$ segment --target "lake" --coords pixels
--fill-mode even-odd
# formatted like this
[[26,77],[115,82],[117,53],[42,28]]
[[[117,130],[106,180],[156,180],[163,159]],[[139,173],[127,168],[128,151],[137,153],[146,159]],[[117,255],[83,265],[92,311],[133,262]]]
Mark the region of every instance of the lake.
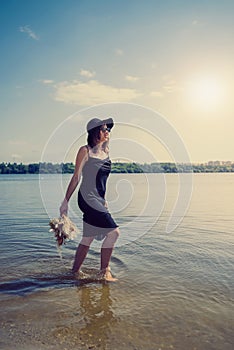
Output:
[[[57,215],[62,195],[71,175],[15,175],[0,175],[0,203],[1,253],[0,307],[1,313],[0,348],[5,350],[98,349],[162,350],[166,349],[191,350],[232,350],[234,345],[234,234],[234,173],[193,174],[192,198],[188,202],[191,176],[184,174],[183,183],[185,187],[184,198],[174,216],[176,223],[174,231],[168,230],[168,225],[178,194],[181,190],[180,177],[176,174],[110,174],[107,197],[110,209],[121,230],[121,236],[114,251],[111,263],[112,271],[118,279],[117,283],[83,282],[75,279],[70,272],[76,248],[81,234],[73,241],[69,241],[58,253],[53,235],[49,230],[48,222],[50,218]],[[94,242],[83,265],[85,270],[99,269],[100,242]],[[70,217],[77,224],[78,228],[82,228],[82,217],[76,203],[77,192],[71,200]]]

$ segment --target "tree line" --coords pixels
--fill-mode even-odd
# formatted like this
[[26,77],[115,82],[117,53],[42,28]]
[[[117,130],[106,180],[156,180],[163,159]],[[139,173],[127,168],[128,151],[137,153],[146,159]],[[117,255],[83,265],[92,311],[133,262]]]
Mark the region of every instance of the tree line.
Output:
[[[112,163],[112,173],[186,173],[190,172],[199,173],[227,172],[234,172],[234,162],[227,165],[218,164],[220,165],[200,164],[193,165],[187,164],[180,164],[169,162],[152,163],[150,164],[146,163],[142,164],[133,162],[134,163],[118,162],[116,163]],[[73,163],[55,163],[57,164],[43,162],[39,163],[24,164],[20,163],[8,163],[2,162],[0,165],[0,174],[37,174],[41,173],[45,174],[64,173],[73,173],[75,167]]]

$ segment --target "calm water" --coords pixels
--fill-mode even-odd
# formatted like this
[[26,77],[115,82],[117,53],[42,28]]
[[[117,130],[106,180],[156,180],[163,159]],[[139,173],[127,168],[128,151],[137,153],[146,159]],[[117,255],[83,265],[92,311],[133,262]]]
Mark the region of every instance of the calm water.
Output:
[[[0,175],[0,216],[1,238],[0,273],[1,277],[0,310],[0,349],[8,350],[19,349],[23,350],[46,349],[123,349],[142,350],[155,349],[202,350],[206,349],[231,350],[234,345],[234,310],[233,306],[234,288],[234,174],[195,174],[192,198],[187,213],[176,230],[171,233],[166,233],[166,226],[178,193],[178,176],[170,174],[165,176],[150,174],[147,184],[143,175],[111,175],[108,185],[108,197],[113,215],[121,228],[122,238],[115,250],[111,264],[113,272],[119,279],[118,283],[111,284],[93,283],[82,283],[71,276],[70,271],[75,250],[80,237],[63,247],[61,261],[52,234],[48,232],[48,213],[56,215],[60,200],[56,187],[61,181],[60,175],[46,176],[41,180],[48,195],[43,206],[37,175]],[[98,269],[100,243],[96,243],[91,248],[83,269]],[[81,228],[81,215],[76,206],[76,195],[71,202],[71,217]],[[151,196],[155,200],[145,212],[144,206]],[[63,175],[62,186],[67,185],[70,175]]]

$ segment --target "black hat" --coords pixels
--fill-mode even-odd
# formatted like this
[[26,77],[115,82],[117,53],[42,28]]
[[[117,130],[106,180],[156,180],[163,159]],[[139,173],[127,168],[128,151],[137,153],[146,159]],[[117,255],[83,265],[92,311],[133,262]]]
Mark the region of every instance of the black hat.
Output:
[[113,119],[110,116],[110,118],[102,120],[98,118],[94,118],[89,121],[86,128],[87,128],[88,133],[89,132],[93,129],[97,127],[101,127],[104,124],[106,124],[108,128],[112,129],[112,128],[114,125]]

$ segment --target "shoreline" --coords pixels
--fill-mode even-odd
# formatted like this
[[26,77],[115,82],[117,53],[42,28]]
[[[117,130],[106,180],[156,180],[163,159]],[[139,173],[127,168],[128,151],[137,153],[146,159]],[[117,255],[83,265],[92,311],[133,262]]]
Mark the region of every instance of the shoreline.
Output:
[[[114,163],[113,161],[111,172],[113,174],[160,174],[177,174],[181,173],[185,174],[198,173],[205,173],[209,174],[214,173],[234,173],[234,162],[229,165],[208,165],[202,164],[198,165],[192,164],[161,163],[142,164],[134,163]],[[0,175],[13,175],[40,174],[73,174],[75,168],[74,164],[70,163],[63,164],[41,163],[31,164],[27,165],[12,163],[0,163]]]

